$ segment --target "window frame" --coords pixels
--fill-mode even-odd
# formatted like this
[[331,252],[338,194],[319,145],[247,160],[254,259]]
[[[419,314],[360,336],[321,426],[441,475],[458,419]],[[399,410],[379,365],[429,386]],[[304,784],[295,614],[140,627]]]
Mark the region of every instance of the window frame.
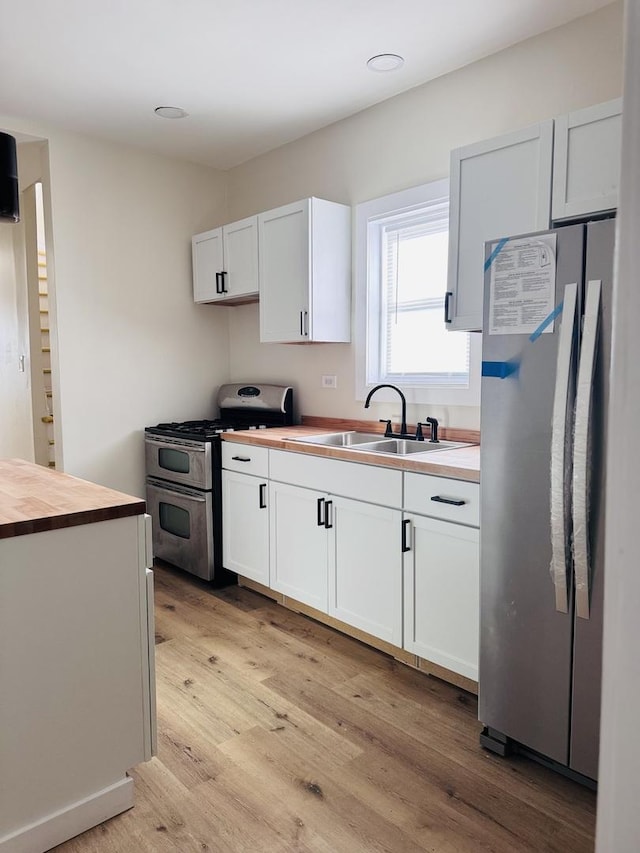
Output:
[[[367,322],[369,306],[379,304],[379,293],[372,294],[368,271],[379,245],[370,245],[368,239],[368,225],[371,219],[418,210],[426,205],[441,203],[449,198],[449,179],[445,178],[358,204],[356,208],[355,225],[356,257],[355,294],[355,318],[356,396],[357,400],[364,400],[375,383],[368,383],[366,373],[368,349],[371,345],[367,333]],[[439,385],[411,384],[407,382],[395,382],[404,392],[408,403],[420,403],[476,407],[480,405],[480,383],[481,335],[469,333],[469,386],[462,388]],[[375,398],[382,401],[395,399],[394,392],[383,388]],[[449,332],[449,334],[466,334],[462,332]]]

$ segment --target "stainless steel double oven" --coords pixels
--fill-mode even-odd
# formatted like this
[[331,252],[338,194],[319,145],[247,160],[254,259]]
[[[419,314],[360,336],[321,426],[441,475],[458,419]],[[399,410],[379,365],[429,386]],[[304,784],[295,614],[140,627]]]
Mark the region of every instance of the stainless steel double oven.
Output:
[[290,425],[293,421],[292,390],[289,386],[228,384],[220,387],[217,398],[220,415],[218,419],[159,424],[145,429],[146,494],[148,511],[152,518],[154,555],[205,580],[222,583],[230,579],[222,563],[221,433],[230,431]]

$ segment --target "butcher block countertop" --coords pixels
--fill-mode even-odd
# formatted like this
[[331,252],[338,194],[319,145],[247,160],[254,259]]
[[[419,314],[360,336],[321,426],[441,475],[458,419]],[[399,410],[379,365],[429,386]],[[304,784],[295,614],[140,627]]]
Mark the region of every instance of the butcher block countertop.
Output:
[[0,538],[5,538],[142,514],[145,510],[145,501],[20,459],[0,459]]
[[[323,427],[305,423],[301,426],[277,427],[261,430],[248,430],[222,434],[223,440],[228,441],[363,463],[475,482],[480,481],[480,444],[449,450],[427,451],[423,454],[396,457],[356,450],[349,447],[339,447],[305,444],[296,440],[302,437],[352,429],[377,432],[377,424],[367,423],[366,427],[359,421],[355,427],[346,421],[332,428]],[[464,441],[469,439],[450,433],[444,436],[449,440]],[[313,419],[318,422],[325,419]],[[384,438],[381,431],[380,438]]]

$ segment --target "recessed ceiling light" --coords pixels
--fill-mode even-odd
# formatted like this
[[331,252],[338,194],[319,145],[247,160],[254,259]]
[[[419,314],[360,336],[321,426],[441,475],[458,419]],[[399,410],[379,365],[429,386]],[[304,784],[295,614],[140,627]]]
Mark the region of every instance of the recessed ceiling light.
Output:
[[367,62],[367,67],[373,71],[384,72],[396,70],[402,67],[404,63],[404,58],[399,55],[388,53],[372,56]]
[[187,117],[188,113],[182,108],[170,106],[159,106],[154,109],[156,115],[169,119],[177,119]]

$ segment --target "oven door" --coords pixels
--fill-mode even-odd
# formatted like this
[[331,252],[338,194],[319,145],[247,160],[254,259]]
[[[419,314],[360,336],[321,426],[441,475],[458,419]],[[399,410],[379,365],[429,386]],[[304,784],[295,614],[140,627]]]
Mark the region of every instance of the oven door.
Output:
[[201,442],[147,435],[145,435],[145,461],[147,477],[158,478],[185,485],[198,489],[210,490],[212,486],[211,442]]
[[214,572],[213,526],[212,494],[172,484],[153,478],[147,478],[146,485],[147,512],[152,516],[153,551],[155,556],[206,580],[213,580]]

